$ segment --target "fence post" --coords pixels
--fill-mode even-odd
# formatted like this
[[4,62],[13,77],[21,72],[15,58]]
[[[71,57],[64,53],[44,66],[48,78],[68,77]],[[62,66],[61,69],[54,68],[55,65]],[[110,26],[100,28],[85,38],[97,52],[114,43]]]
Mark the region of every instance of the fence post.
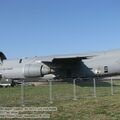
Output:
[[21,83],[21,106],[24,107],[25,106],[24,103],[24,80],[22,80]]
[[52,95],[52,82],[53,81],[49,80],[49,96],[50,104],[54,103],[53,102]]
[[94,96],[96,99],[96,79],[94,77],[93,81],[94,89]]
[[76,93],[76,79],[73,79],[73,100],[77,100]]
[[111,76],[111,95],[113,95],[113,80]]

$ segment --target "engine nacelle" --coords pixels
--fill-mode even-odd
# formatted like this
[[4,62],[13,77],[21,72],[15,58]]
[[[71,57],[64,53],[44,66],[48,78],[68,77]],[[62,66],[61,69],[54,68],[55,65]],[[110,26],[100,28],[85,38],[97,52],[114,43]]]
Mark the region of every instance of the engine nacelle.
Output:
[[50,73],[51,72],[50,68],[44,65],[32,64],[27,64],[26,66],[25,64],[24,71],[24,76],[27,77],[43,77],[45,75]]
[[2,78],[11,79],[21,79],[30,78],[39,77],[43,77],[43,76],[51,73],[51,69],[47,66],[43,64],[24,64],[26,65],[21,65],[13,67],[10,67],[6,66],[8,67],[3,66],[1,70],[0,70]]

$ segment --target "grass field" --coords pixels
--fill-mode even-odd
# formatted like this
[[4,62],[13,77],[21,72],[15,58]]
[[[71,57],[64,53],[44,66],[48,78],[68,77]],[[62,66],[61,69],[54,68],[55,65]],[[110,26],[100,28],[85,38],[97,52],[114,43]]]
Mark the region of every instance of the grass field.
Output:
[[[90,83],[86,82],[84,83],[80,83],[76,85],[76,93],[77,99],[75,102],[73,99],[73,84],[69,83],[65,83],[53,84],[52,87],[52,94],[53,102],[54,103],[50,104],[49,97],[49,87],[48,85],[34,86],[25,86],[24,90],[25,92],[24,100],[25,106],[30,107],[28,106],[45,107],[49,107],[54,106],[52,107],[57,107],[58,110],[55,112],[46,112],[50,114],[50,120],[119,120],[120,118],[120,81],[118,81],[118,80],[113,82],[114,95],[111,95],[111,89],[110,87],[111,85],[109,81],[104,82],[100,82],[96,84],[96,91],[97,97],[95,98],[93,94],[93,86],[92,82]],[[21,89],[20,85],[12,88],[0,88],[0,106],[8,107],[9,106],[13,107],[17,107],[21,106]]]

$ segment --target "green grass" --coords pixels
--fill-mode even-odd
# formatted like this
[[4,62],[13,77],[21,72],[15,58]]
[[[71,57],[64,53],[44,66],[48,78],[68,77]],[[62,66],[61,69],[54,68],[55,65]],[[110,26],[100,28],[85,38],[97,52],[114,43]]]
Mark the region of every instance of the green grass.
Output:
[[[113,85],[114,90],[114,94],[112,97],[111,92],[109,80],[105,82],[97,82],[96,92],[98,97],[94,98],[93,91],[93,83],[83,82],[85,83],[80,83],[76,85],[76,91],[77,99],[75,102],[73,99],[73,85],[70,83],[53,84],[52,88],[53,90],[53,94],[52,92],[53,98],[53,104],[50,104],[49,99],[49,87],[48,85],[34,86],[25,86],[25,96],[24,98],[25,106],[38,106],[40,107],[45,106],[45,107],[49,106],[53,106],[57,107],[58,110],[55,112],[48,112],[51,116],[50,120],[119,120],[120,118],[120,81],[114,81],[114,87]],[[21,89],[20,85],[12,88],[0,88],[0,106],[21,106]]]

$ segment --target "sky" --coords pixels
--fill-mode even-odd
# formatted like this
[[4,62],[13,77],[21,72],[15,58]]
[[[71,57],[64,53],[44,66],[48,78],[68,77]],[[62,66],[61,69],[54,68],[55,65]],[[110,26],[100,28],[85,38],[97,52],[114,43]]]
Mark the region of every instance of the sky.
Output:
[[4,52],[8,58],[30,57],[35,56],[60,55],[58,54],[73,54],[90,52],[115,49],[120,49],[120,0],[0,0],[0,51]]

